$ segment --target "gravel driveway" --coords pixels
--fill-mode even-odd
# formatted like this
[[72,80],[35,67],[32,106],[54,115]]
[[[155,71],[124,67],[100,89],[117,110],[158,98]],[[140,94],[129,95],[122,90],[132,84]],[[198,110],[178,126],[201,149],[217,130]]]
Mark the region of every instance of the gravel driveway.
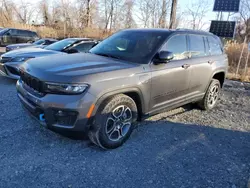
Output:
[[250,87],[236,82],[227,82],[221,102],[215,110],[208,112],[201,111],[190,106],[155,116],[142,123],[135,131],[127,143],[121,148],[110,151],[103,151],[93,145],[81,135],[77,135],[73,139],[51,131],[41,126],[35,121],[31,119],[21,107],[16,95],[14,82],[4,78],[0,77],[0,182],[0,187],[8,188],[21,187],[55,187],[76,188],[103,187],[108,188],[112,187],[145,188],[149,187],[184,188],[206,188],[210,187],[227,188],[246,188],[250,173],[250,91]]

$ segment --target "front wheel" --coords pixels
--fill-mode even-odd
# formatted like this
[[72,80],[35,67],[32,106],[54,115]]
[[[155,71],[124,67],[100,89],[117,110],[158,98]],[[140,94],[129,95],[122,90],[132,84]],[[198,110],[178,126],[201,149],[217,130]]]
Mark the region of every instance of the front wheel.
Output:
[[102,148],[107,149],[113,149],[118,147],[122,145],[130,136],[133,130],[138,117],[137,107],[133,99],[123,94],[119,94],[109,99],[103,103],[95,116],[91,127],[88,134],[91,141]]
[[200,107],[204,110],[209,110],[213,109],[216,105],[219,99],[220,94],[221,90],[221,85],[219,81],[220,80],[213,79],[212,80],[203,99],[203,100],[198,103]]

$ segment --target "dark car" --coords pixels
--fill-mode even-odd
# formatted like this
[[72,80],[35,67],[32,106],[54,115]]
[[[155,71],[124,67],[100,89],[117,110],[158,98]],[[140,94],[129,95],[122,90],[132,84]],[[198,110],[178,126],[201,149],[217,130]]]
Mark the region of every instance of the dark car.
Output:
[[6,52],[7,52],[18,49],[22,48],[31,47],[39,48],[43,48],[58,41],[59,40],[47,38],[43,38],[45,39],[41,39],[34,42],[28,43],[13,44],[11,45],[6,46]]
[[98,42],[92,39],[86,38],[68,38],[70,39],[65,39],[52,44],[42,49],[40,48],[25,48],[11,51],[6,53],[1,56],[0,61],[0,74],[7,77],[15,79],[19,79],[19,68],[21,64],[29,60],[34,58],[59,54],[63,55],[68,54],[82,52],[84,53],[89,51],[92,47],[96,45]]
[[28,30],[24,30],[11,28],[6,28],[2,30],[0,30],[0,46],[6,46],[6,45],[22,43],[33,42],[39,39],[38,34],[36,32]]
[[118,32],[92,48],[88,54],[75,54],[64,56],[53,56],[34,59],[22,65],[20,69],[21,78],[17,83],[18,96],[23,104],[42,124],[52,128],[63,129],[69,131],[78,131],[87,132],[91,141],[102,148],[115,148],[121,146],[130,136],[136,125],[136,122],[165,110],[172,109],[190,103],[198,103],[203,110],[211,110],[217,104],[227,71],[228,61],[219,38],[211,33],[191,30],[140,29],[133,29]]

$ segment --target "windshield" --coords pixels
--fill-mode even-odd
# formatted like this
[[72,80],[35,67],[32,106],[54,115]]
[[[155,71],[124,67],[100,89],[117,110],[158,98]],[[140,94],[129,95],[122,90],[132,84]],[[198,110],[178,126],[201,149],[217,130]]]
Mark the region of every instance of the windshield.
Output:
[[39,40],[38,40],[33,43],[33,44],[37,45],[41,45],[46,41],[43,39]]
[[149,62],[162,44],[165,40],[169,32],[156,31],[152,31],[126,30],[127,31],[122,31],[115,34],[103,41],[99,44],[90,50],[90,53],[110,57],[116,58],[141,64],[145,64]]
[[0,35],[1,35],[8,31],[10,29],[4,29],[0,30]]
[[77,39],[66,39],[59,41],[52,44],[44,48],[44,49],[56,51],[62,51],[66,48],[70,46],[79,40]]

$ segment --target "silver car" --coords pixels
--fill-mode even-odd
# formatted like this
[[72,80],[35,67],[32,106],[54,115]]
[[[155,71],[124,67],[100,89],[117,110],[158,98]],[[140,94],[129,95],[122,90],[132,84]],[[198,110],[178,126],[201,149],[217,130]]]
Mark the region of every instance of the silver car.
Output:
[[98,42],[92,39],[86,38],[69,38],[57,42],[50,45],[42,49],[38,48],[25,48],[8,52],[4,54],[0,57],[0,74],[7,77],[14,79],[19,79],[20,77],[19,68],[21,64],[29,60],[34,58],[47,56],[54,55],[59,54],[57,55],[62,55],[75,53],[82,52],[84,53],[89,51],[92,47],[96,45]]

